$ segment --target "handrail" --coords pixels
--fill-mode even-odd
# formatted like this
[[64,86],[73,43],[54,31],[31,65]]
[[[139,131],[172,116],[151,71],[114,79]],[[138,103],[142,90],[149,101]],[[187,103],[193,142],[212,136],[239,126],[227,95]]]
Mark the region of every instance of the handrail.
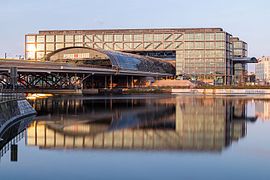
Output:
[[1,88],[0,91],[0,102],[3,102],[15,100],[24,99],[26,98],[24,93],[19,93],[18,90],[6,89]]

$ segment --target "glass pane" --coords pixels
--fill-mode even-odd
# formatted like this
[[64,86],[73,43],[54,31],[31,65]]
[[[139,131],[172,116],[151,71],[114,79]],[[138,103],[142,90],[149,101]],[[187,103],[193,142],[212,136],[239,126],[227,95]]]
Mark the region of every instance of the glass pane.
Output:
[[107,42],[113,42],[113,35],[104,35],[104,41]]
[[73,47],[73,43],[67,43],[66,42],[65,47]]
[[56,50],[64,48],[64,44],[56,44]]
[[35,52],[31,51],[32,52],[26,52],[26,59],[29,59],[27,60],[31,59],[35,59]]
[[225,41],[223,42],[216,42],[216,49],[225,49]]
[[85,42],[93,42],[93,36],[91,35],[86,35],[84,39]]
[[54,42],[54,36],[52,35],[47,35],[46,38],[46,42]]
[[65,42],[73,42],[73,35],[66,35],[65,38]]
[[204,42],[195,42],[195,49],[204,49]]
[[219,40],[225,41],[225,33],[216,33],[216,40],[220,41]]
[[64,42],[64,36],[62,35],[56,35],[56,42]]
[[37,44],[37,51],[44,51],[45,49],[45,48],[44,44]]
[[81,35],[75,35],[75,42],[83,42],[83,36]]
[[124,35],[124,41],[127,42],[132,42],[132,35]]
[[208,49],[215,49],[215,43],[213,42],[205,42],[205,48]]
[[35,36],[26,36],[26,42],[28,43],[32,43],[36,42],[35,38],[37,37]]
[[94,35],[94,42],[103,42],[103,35]]
[[186,42],[185,45],[185,49],[194,49],[194,42]]
[[36,45],[34,44],[27,44],[26,47],[26,51],[33,52],[37,51],[36,50]]
[[185,41],[194,41],[194,34],[193,33],[191,34],[186,34],[184,35],[185,39]]
[[37,59],[41,59],[44,58],[45,53],[43,52],[37,52]]
[[163,34],[154,34],[154,41],[163,41]]
[[114,41],[117,42],[122,42],[123,40],[123,35],[121,34],[119,35],[114,35]]
[[196,33],[195,36],[195,41],[204,41],[204,34],[202,33]]
[[153,34],[144,34],[144,41],[151,41],[149,42],[153,41]]
[[54,51],[54,44],[46,44],[46,51]]
[[205,40],[208,41],[214,41],[215,39],[215,33],[206,33],[205,36]]
[[45,42],[45,36],[37,36],[37,42]]
[[76,43],[75,46],[78,47],[83,47],[83,43]]
[[138,34],[134,35],[134,41],[138,41],[136,42],[140,41],[139,42],[143,41],[143,35],[141,34]]

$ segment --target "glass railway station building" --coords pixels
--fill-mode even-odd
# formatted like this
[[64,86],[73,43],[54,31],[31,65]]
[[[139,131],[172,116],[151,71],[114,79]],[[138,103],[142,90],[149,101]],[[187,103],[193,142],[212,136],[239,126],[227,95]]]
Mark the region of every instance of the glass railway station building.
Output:
[[248,58],[247,43],[238,38],[231,35],[220,28],[200,28],[184,29],[180,28],[178,29],[125,29],[103,30],[58,30],[40,31],[36,34],[29,34],[25,35],[25,59],[30,60],[37,60],[44,59],[49,54],[60,49],[72,47],[89,47],[89,48],[123,52],[164,59],[165,60],[174,64],[176,68],[176,76],[182,78],[188,78],[206,81],[207,82],[214,82],[220,84],[230,84],[239,83],[245,80],[244,77],[246,73],[246,64],[250,62],[255,62],[255,59]]

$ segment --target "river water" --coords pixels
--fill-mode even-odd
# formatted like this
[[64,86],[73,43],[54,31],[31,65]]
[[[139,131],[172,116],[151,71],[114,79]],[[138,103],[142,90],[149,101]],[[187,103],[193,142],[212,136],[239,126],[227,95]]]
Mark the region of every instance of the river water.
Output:
[[270,179],[270,99],[260,96],[239,96],[223,97],[180,95],[133,95],[135,96],[93,97],[52,97],[45,99],[40,99],[29,101],[39,114],[29,122],[27,129],[17,133],[13,129],[10,134],[10,147],[6,146],[1,148],[0,167],[0,180],[8,179],[12,180],[21,179],[68,179],[171,179],[266,179]]

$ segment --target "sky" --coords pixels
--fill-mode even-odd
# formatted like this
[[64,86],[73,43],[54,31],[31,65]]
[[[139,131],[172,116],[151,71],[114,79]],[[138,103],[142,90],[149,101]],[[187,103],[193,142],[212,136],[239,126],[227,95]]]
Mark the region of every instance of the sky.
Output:
[[159,0],[0,0],[0,57],[3,57],[5,52],[10,57],[24,54],[24,35],[30,33],[36,33],[40,30],[69,29],[91,29],[124,28],[161,28],[165,27],[186,28],[215,27],[220,27],[235,36],[238,36],[249,44],[249,55],[257,57],[270,55],[270,22],[270,0],[214,0],[167,0],[163,1]]

